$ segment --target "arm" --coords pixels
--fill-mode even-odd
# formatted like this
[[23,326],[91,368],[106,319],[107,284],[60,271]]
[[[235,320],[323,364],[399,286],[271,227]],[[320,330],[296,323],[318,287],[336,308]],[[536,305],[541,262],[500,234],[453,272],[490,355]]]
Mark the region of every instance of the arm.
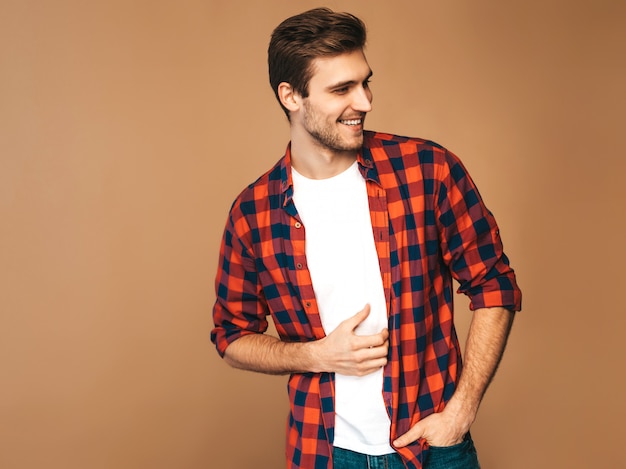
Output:
[[365,375],[385,365],[387,360],[388,340],[387,330],[368,336],[359,336],[354,331],[369,314],[370,305],[342,323],[331,333],[319,340],[307,342],[286,342],[265,334],[269,307],[266,302],[258,278],[258,274],[250,245],[250,229],[238,209],[233,209],[226,226],[220,250],[220,260],[216,277],[216,302],[213,310],[214,328],[211,333],[211,341],[216,344],[218,351],[232,367],[271,374],[284,374],[296,372],[336,372],[348,375]]
[[464,367],[456,391],[442,412],[433,414],[420,421],[407,432],[394,441],[395,447],[403,447],[422,437],[430,444],[436,446],[449,446],[460,442],[474,421],[481,401],[489,384],[494,376],[503,354],[513,320],[514,313],[504,308],[496,307],[475,310],[470,326],[466,346]]
[[249,334],[242,336],[227,347],[224,358],[228,364],[236,368],[271,374],[284,374],[296,372],[336,372],[347,375],[364,376],[385,365],[387,361],[388,333],[386,329],[377,334],[366,336],[355,335],[355,328],[369,315],[370,308],[367,304],[364,309],[342,323],[332,332],[322,339],[316,341],[297,343],[284,342],[277,338],[262,334]]
[[496,221],[485,205],[475,185],[460,160],[450,152],[436,153],[435,187],[433,207],[439,232],[441,254],[452,275],[459,283],[459,291],[469,296],[471,300],[470,309],[474,310],[466,345],[464,366],[455,391],[442,412],[432,414],[416,423],[410,430],[395,441],[394,445],[402,447],[423,437],[432,446],[449,446],[461,441],[475,419],[481,400],[500,362],[512,324],[514,312],[521,309],[521,293],[516,283],[514,272],[505,256]]

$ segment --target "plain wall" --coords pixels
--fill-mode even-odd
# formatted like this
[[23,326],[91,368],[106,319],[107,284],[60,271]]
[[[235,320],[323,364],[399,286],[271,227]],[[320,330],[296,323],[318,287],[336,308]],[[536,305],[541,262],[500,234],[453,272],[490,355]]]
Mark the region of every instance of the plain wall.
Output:
[[[265,55],[270,32],[285,17],[320,4],[310,1],[70,1],[0,1],[0,467],[6,469],[283,468],[284,431],[287,412],[286,379],[232,370],[220,360],[209,339],[218,247],[227,212],[236,194],[283,155],[289,128],[268,84]],[[367,128],[437,140],[462,158],[499,222],[506,249],[525,295],[502,366],[486,397],[473,431],[485,469],[626,467],[622,443],[626,413],[625,352],[624,243],[626,147],[624,142],[626,9],[622,1],[366,1],[328,1],[327,6],[356,13],[366,21],[370,32],[367,55],[373,70],[374,107]],[[457,297],[459,327],[464,332],[469,318],[466,298]]]

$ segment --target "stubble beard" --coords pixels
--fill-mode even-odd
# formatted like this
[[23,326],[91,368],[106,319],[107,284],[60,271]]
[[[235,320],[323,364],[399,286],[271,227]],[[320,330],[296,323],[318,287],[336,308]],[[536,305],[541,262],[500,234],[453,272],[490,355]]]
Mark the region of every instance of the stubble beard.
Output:
[[307,131],[316,141],[319,145],[329,150],[339,152],[357,151],[361,149],[363,142],[363,137],[361,132],[360,138],[356,138],[350,141],[341,136],[338,126],[343,125],[337,122],[329,123],[318,118],[314,109],[305,101],[304,105],[306,112],[304,118],[304,126]]

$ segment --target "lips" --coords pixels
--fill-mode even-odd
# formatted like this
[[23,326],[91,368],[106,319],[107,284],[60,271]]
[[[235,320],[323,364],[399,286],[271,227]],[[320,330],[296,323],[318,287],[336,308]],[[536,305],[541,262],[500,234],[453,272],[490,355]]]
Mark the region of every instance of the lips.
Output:
[[345,125],[352,126],[354,126],[361,125],[363,121],[362,119],[345,119],[343,120],[339,120],[339,122]]

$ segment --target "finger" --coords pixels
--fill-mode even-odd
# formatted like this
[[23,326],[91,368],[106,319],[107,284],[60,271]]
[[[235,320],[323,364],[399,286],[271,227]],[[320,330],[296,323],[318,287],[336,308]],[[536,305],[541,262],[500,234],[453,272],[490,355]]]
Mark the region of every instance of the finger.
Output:
[[370,312],[370,305],[366,304],[364,308],[358,312],[353,316],[349,318],[344,321],[350,328],[353,331],[369,316]]
[[393,446],[399,448],[404,447],[416,441],[423,436],[422,434],[423,432],[419,423],[410,429],[405,433],[392,442]]
[[363,347],[359,345],[358,350],[358,359],[361,361],[372,360],[376,360],[382,358],[387,358],[388,352],[388,344],[385,343],[381,345]]
[[367,348],[388,347],[388,333],[386,329],[378,333],[370,335],[356,336],[355,339],[358,348]]
[[363,376],[370,374],[379,370],[386,365],[386,360],[382,359],[375,362],[368,362],[367,366],[362,365],[355,367],[350,368],[348,375]]

